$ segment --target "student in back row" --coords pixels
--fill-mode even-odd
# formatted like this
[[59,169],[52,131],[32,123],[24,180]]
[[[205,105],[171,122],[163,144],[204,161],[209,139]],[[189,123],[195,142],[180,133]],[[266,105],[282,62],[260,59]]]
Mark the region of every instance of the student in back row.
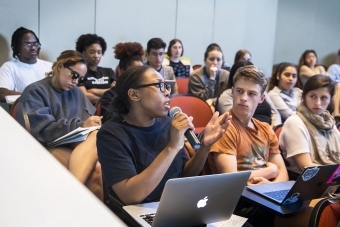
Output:
[[[164,80],[176,80],[176,78],[172,67],[170,66],[163,65],[163,61],[165,56],[165,52],[166,44],[162,39],[158,38],[153,38],[148,41],[147,46],[146,55],[147,59],[147,63],[146,64],[156,70],[159,74],[163,76]],[[173,88],[172,94],[177,94],[178,92],[178,87],[176,82]]]
[[252,65],[246,65],[238,70],[233,80],[234,84],[232,89],[233,103],[231,111],[232,118],[231,123],[228,129],[218,141],[211,146],[211,151],[208,157],[208,162],[213,173],[226,173],[240,171],[251,170],[251,175],[247,184],[261,184],[276,181],[288,181],[288,176],[287,171],[279,150],[279,145],[278,140],[274,132],[268,123],[261,122],[253,118],[254,112],[258,104],[262,102],[265,98],[264,94],[267,84],[267,79],[261,70]]
[[20,27],[13,33],[11,43],[11,47],[13,52],[13,56],[14,60],[9,61],[3,64],[0,69],[0,102],[4,102],[7,95],[18,95],[30,84],[44,78],[46,73],[50,72],[52,67],[52,63],[38,59],[39,54],[41,46],[40,42],[38,38],[34,32],[23,27]]
[[87,61],[87,72],[85,76],[79,81],[78,85],[82,91],[91,102],[95,105],[102,96],[104,92],[108,90],[115,85],[117,79],[112,69],[110,68],[104,68],[98,66],[100,62],[101,58],[104,54],[107,46],[105,40],[101,37],[94,34],[86,34],[79,37],[76,43],[76,50],[84,55]]

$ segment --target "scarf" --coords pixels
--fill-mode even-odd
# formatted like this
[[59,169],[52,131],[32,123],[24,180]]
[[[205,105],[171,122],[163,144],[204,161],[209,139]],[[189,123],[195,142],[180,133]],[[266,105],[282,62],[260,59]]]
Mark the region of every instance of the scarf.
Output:
[[304,102],[302,102],[297,109],[297,114],[302,120],[306,126],[310,135],[313,148],[314,152],[311,153],[312,162],[321,164],[325,165],[330,164],[336,164],[340,163],[340,142],[336,134],[338,129],[334,127],[335,121],[331,114],[327,110],[321,115],[317,115],[312,113],[307,107]]

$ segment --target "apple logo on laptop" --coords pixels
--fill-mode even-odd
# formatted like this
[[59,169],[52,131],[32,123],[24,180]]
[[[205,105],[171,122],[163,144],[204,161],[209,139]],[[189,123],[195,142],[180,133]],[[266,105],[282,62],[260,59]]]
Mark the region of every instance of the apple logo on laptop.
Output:
[[206,206],[208,200],[207,195],[205,198],[198,201],[197,206],[198,208],[202,208]]

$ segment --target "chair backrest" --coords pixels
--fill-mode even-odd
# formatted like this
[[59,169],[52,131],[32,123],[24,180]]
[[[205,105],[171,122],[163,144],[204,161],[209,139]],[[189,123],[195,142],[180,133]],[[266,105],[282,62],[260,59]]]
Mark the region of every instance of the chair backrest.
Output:
[[319,201],[313,209],[311,214],[309,223],[309,227],[320,227],[337,226],[340,221],[340,204],[338,203],[332,203],[329,198],[328,200],[327,198]]
[[282,130],[283,124],[278,124],[280,125],[275,126],[273,129],[278,139],[279,139],[279,136]]
[[30,132],[30,126],[29,119],[27,113],[25,109],[19,101],[20,98],[18,98],[13,104],[10,111],[10,115],[23,127],[29,132]]
[[197,64],[192,67],[194,71],[195,70],[196,70],[202,67],[203,66]]
[[170,98],[170,106],[172,107],[177,106],[181,108],[182,112],[187,114],[188,116],[192,116],[193,118],[193,123],[195,127],[196,128],[201,127],[205,127],[210,120],[213,114],[211,109],[207,103],[205,101],[198,97],[189,95],[175,95]]
[[100,98],[96,104],[96,110],[95,115],[97,116],[101,116],[101,101]]
[[11,108],[10,109],[10,115],[14,118],[15,118],[17,113],[17,109],[19,101],[20,98],[17,98],[14,103],[13,103]]
[[181,94],[186,94],[188,93],[188,89],[189,79],[188,77],[183,77],[181,78],[176,78],[176,82],[178,87],[178,93]]

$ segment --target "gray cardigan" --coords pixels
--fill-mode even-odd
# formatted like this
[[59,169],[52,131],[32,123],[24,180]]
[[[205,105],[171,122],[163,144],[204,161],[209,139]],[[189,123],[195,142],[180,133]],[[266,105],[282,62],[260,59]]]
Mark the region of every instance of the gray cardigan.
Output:
[[217,72],[216,79],[214,80],[209,79],[209,76],[207,70],[206,72],[206,67],[203,67],[196,70],[190,75],[189,80],[189,85],[188,94],[192,94],[197,96],[205,100],[213,98],[216,98],[217,95],[220,95],[218,93],[222,87],[222,86],[227,85],[228,82],[229,72],[223,69],[221,69]]

